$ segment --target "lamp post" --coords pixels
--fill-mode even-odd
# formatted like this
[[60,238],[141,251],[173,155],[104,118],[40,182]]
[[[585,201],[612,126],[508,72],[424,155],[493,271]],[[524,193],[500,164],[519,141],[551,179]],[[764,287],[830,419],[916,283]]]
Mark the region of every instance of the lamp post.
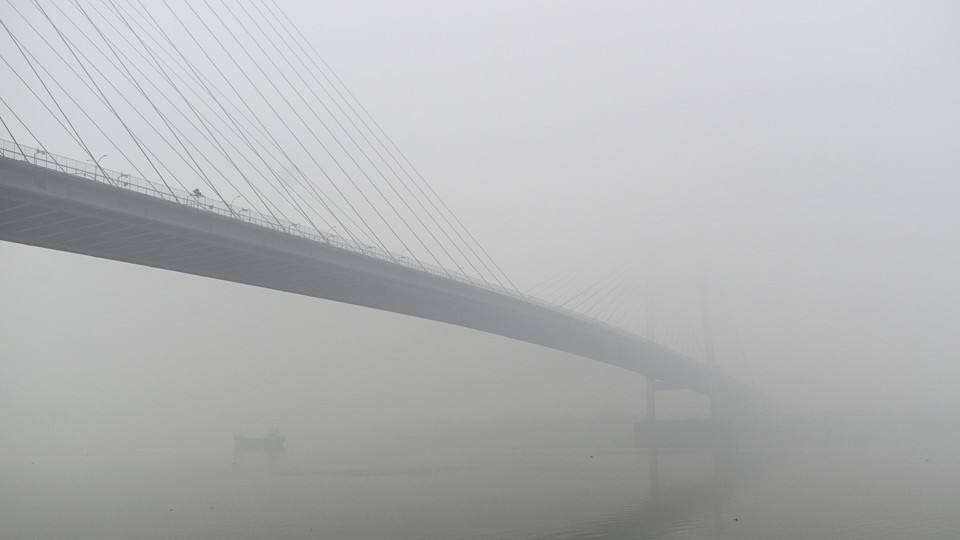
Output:
[[234,202],[243,195],[239,194],[233,198],[228,204],[227,202],[228,209],[233,216],[239,217],[239,214],[234,209]]
[[98,158],[91,160],[85,160],[94,163],[96,168],[94,172],[94,179],[96,179],[97,174],[97,170],[103,173],[103,175],[107,180],[111,180],[107,174],[103,170],[102,166],[100,165],[100,161],[105,158],[108,154],[103,154]]
[[43,154],[41,155],[46,155],[47,153],[45,150],[41,149],[35,151],[33,156],[34,160],[36,166],[38,160],[37,156]]
[[327,243],[330,243],[331,239],[336,239],[339,237],[335,234],[334,234],[336,229],[338,225],[335,225],[328,229],[326,234],[324,235],[323,235]]

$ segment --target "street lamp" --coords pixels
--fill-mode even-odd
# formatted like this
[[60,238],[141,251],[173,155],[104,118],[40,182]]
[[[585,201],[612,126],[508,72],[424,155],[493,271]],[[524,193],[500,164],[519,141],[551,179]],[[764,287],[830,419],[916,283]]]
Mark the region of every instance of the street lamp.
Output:
[[41,154],[46,155],[47,153],[45,150],[41,149],[35,151],[33,157],[36,165],[38,160],[37,156]]
[[329,244],[332,238],[335,240],[339,237],[334,233],[338,225],[334,225],[327,230],[326,234],[320,233],[324,240]]
[[97,173],[97,168],[103,173],[104,177],[110,180],[109,176],[104,172],[102,166],[100,165],[100,161],[105,158],[108,154],[104,154],[99,157],[93,160],[89,159],[85,161],[91,162],[91,161],[95,164],[96,168],[94,172],[94,179],[96,179]]
[[90,159],[89,159],[85,161],[92,162],[98,167],[100,167],[100,163],[99,162],[107,156],[107,154],[103,154],[98,158],[92,160]]
[[239,217],[233,206],[236,200],[242,196],[243,195],[239,194],[233,198],[228,204],[227,202],[228,209],[233,216]]

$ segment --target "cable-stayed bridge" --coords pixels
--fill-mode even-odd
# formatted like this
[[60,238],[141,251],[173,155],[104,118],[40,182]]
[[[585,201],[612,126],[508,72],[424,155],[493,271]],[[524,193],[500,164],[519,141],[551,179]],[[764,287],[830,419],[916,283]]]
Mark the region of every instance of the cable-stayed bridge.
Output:
[[[721,373],[713,364],[647,339],[602,317],[540,300],[520,291],[280,9],[272,0],[195,7],[189,2],[150,9],[140,1],[73,2],[69,8],[35,1],[3,11],[3,63],[17,91],[0,97],[7,140],[0,142],[0,240],[149,266],[358,305],[462,326],[556,349],[628,369],[666,386],[707,393],[724,409],[756,397],[749,387]],[[85,159],[72,159],[56,154],[45,138],[71,141]],[[104,149],[135,172],[114,171],[104,166]]]

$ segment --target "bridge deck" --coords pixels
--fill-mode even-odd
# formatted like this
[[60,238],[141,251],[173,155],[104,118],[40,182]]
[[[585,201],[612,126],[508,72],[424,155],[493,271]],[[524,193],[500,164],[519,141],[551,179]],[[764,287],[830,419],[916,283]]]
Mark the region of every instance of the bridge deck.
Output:
[[483,331],[571,353],[658,378],[679,387],[707,392],[708,368],[683,355],[636,336],[534,302],[340,248],[177,203],[41,167],[22,161],[0,157],[0,240],[41,247],[214,278],[419,317]]

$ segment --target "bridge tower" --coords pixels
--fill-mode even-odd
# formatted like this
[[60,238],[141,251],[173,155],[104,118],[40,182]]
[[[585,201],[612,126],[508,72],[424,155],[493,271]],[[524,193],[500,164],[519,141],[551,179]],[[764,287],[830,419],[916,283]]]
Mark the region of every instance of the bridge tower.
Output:
[[[694,418],[666,420],[657,417],[657,392],[665,390],[679,390],[692,388],[676,381],[657,380],[653,374],[646,377],[645,418],[635,423],[635,433],[637,444],[648,449],[655,455],[657,450],[666,447],[714,447],[730,443],[735,432],[732,428],[734,419],[728,416],[736,414],[736,407],[728,401],[729,396],[717,361],[714,339],[710,292],[705,274],[700,270],[696,285],[699,298],[701,320],[703,360],[707,368],[702,380],[692,381],[706,397],[709,409],[708,418]],[[655,283],[652,274],[648,278],[646,338],[656,340],[657,318]]]

